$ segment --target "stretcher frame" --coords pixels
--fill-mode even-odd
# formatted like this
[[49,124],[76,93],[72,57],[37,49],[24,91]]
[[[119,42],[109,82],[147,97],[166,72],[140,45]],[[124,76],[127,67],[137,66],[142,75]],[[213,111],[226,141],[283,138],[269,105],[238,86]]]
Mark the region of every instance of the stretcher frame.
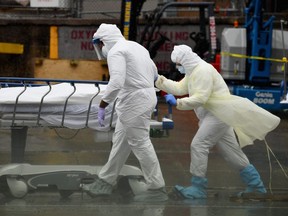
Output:
[[[47,79],[25,78],[0,77],[0,90],[4,88],[23,86],[23,90],[16,97],[12,114],[9,120],[5,122],[5,128],[11,129],[11,164],[0,167],[0,188],[5,188],[4,194],[16,198],[23,198],[29,191],[52,185],[57,187],[61,197],[65,198],[70,196],[73,192],[81,190],[82,185],[93,182],[93,179],[97,178],[98,174],[102,166],[70,165],[32,165],[24,163],[23,164],[26,144],[27,132],[29,127],[34,127],[65,128],[65,118],[69,100],[76,91],[76,84],[93,84],[97,90],[91,97],[88,104],[85,128],[89,128],[89,121],[90,111],[94,100],[100,92],[99,84],[105,85],[109,82],[101,81],[73,80]],[[51,85],[64,82],[69,84],[75,89],[65,100],[63,108],[61,125],[56,125],[46,124],[41,118],[41,112],[43,105],[44,98],[48,95],[51,89]],[[28,87],[34,87],[39,86],[41,82],[49,86],[49,90],[44,94],[40,101],[37,117],[31,121],[27,121],[31,115],[18,115],[17,111],[19,99]],[[144,178],[140,169],[134,166],[124,165],[119,175],[120,177],[116,186],[122,188],[120,193],[130,194],[131,190],[134,195],[146,189],[145,188]],[[153,119],[150,124],[151,128],[155,129],[168,130],[173,129],[174,125],[172,120],[168,118],[163,118],[161,122]],[[109,128],[113,128],[115,102],[112,107],[110,122]],[[169,117],[172,118],[172,107],[168,106]],[[155,109],[155,118],[157,118],[158,112],[157,107]],[[30,124],[24,124],[28,122]]]
[[[22,85],[23,89],[15,99],[13,111],[11,114],[5,114],[5,119],[0,119],[5,124],[0,124],[0,127],[4,128],[11,129],[11,163],[21,163],[24,161],[24,157],[28,128],[33,127],[65,128],[66,110],[67,110],[69,101],[75,93],[77,88],[77,84],[91,84],[95,86],[95,93],[91,94],[91,97],[86,105],[87,109],[85,124],[81,129],[85,128],[89,128],[90,114],[94,99],[100,94],[100,85],[107,85],[108,81],[79,80],[57,79],[26,78],[10,77],[0,77],[0,92],[2,88],[18,87]],[[61,115],[62,115],[60,125],[54,125],[42,120],[41,117],[42,111],[44,104],[44,99],[50,94],[52,87],[50,86],[60,83],[69,83],[73,89],[73,90],[67,97],[64,102]],[[50,88],[43,95],[38,105],[38,112],[33,114],[33,119],[31,119],[31,114],[16,113],[20,104],[19,101],[20,97],[24,94],[28,87],[37,87],[46,85]],[[167,135],[169,129],[173,129],[174,125],[172,118],[172,108],[168,104],[168,117],[164,117],[161,121],[158,121],[158,110],[156,105],[154,115],[154,119],[152,119],[150,123],[151,129],[150,135],[160,136]],[[110,119],[109,128],[113,128],[114,115],[116,100],[111,108],[112,109]]]
[[[15,101],[13,112],[8,118],[4,120],[4,124],[3,128],[11,129],[11,163],[22,163],[24,160],[25,149],[28,129],[30,127],[36,128],[37,127],[62,128],[64,128],[65,117],[69,99],[71,98],[76,91],[76,84],[91,84],[95,85],[95,93],[88,102],[86,121],[85,126],[82,128],[87,128],[89,124],[89,120],[90,112],[94,98],[100,93],[100,89],[99,85],[105,85],[109,82],[105,81],[76,80],[50,79],[28,78],[4,77],[0,77],[0,84],[1,88],[6,88],[23,86],[23,91],[20,92]],[[66,99],[64,103],[62,114],[62,120],[60,125],[52,125],[42,120],[41,119],[41,112],[44,102],[45,97],[49,94],[51,90],[51,86],[58,83],[70,83],[70,84],[74,90],[71,93]],[[49,90],[43,95],[39,104],[39,109],[38,113],[34,113],[34,117],[31,121],[29,118],[30,114],[22,114],[18,115],[17,110],[19,99],[23,93],[27,90],[28,87],[33,87],[40,86],[45,85],[49,86]],[[110,122],[111,127],[113,116],[113,111]]]

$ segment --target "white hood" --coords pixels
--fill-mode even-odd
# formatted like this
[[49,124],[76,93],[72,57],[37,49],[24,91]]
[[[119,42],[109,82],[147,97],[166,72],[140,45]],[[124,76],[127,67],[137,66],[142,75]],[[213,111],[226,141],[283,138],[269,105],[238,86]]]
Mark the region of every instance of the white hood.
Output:
[[93,39],[100,39],[104,44],[104,46],[106,46],[108,50],[109,51],[119,40],[124,39],[125,39],[120,30],[115,24],[108,24],[102,23],[104,24],[101,24],[93,36]]
[[174,46],[174,48],[171,54],[171,58],[172,62],[182,64],[180,65],[184,66],[186,73],[191,71],[203,60],[195,53],[194,53],[190,47],[186,45],[176,45],[178,46]]

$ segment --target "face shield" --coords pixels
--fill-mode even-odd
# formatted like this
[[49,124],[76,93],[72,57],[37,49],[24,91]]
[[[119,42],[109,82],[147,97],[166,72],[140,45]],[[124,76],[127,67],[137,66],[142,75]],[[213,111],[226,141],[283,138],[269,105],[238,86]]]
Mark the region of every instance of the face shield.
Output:
[[99,40],[101,39],[93,39],[92,41],[94,48],[95,51],[97,56],[98,60],[102,60],[105,59],[105,58],[102,53],[102,47],[104,46],[102,41]]

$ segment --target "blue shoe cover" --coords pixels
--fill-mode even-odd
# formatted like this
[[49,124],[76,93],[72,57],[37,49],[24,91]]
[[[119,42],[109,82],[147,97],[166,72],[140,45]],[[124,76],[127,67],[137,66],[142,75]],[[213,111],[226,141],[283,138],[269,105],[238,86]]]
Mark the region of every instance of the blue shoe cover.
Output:
[[258,172],[254,166],[250,164],[240,172],[240,176],[243,181],[247,186],[244,192],[241,192],[237,195],[240,196],[244,193],[259,193],[263,194],[267,193],[267,190],[266,190]]
[[206,178],[192,177],[192,182],[191,180],[192,186],[186,187],[186,188],[177,184],[174,188],[184,199],[205,199],[207,198],[207,194],[206,190],[207,186],[207,180]]

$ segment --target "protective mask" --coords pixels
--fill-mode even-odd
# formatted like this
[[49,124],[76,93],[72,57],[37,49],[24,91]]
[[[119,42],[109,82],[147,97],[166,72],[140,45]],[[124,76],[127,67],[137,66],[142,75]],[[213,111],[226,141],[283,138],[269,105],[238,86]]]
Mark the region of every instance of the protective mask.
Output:
[[109,50],[108,50],[107,46],[104,45],[102,48],[102,53],[103,57],[107,59],[108,53]]
[[102,56],[101,45],[102,47],[100,39],[94,39],[94,37],[92,41],[94,48],[94,49],[96,53],[98,60],[103,60],[104,58],[103,54]]
[[182,74],[183,74],[187,73],[185,72],[185,68],[181,65],[176,65],[176,69]]

